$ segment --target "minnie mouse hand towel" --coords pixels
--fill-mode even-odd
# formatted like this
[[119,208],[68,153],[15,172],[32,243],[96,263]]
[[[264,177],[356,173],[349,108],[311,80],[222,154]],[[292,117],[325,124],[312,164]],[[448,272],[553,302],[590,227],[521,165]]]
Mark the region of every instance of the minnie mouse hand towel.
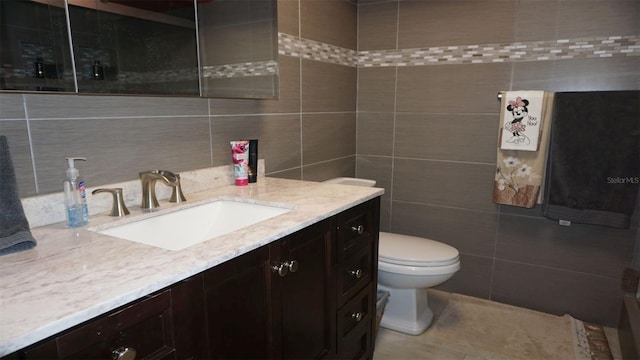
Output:
[[501,130],[500,149],[505,150],[538,151],[539,142],[543,119],[544,97],[544,91],[508,91],[503,95],[506,100],[506,105],[501,108]]

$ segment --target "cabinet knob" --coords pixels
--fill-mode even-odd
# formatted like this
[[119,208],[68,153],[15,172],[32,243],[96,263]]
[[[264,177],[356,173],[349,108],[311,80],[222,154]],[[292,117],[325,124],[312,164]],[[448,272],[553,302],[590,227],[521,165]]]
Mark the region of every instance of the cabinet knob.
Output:
[[354,277],[357,279],[363,278],[362,277],[364,273],[362,270],[363,269],[357,269],[355,270],[350,270],[349,273]]
[[273,272],[277,272],[279,276],[283,277],[287,275],[289,272],[293,273],[297,271],[299,267],[299,265],[298,261],[294,260],[289,260],[284,262],[275,264],[271,267]]
[[364,227],[363,225],[360,225],[356,226],[352,226],[351,229],[353,232],[357,232],[358,235],[362,235],[364,232]]
[[364,316],[365,315],[361,312],[355,312],[357,313],[352,313],[351,317],[357,321],[355,322],[358,322],[362,320]]
[[274,264],[272,267],[272,271],[278,273],[278,275],[282,277],[286,276],[289,270],[289,266],[285,263],[280,263],[278,264]]
[[121,347],[112,351],[112,359],[115,360],[135,360],[136,354],[136,350],[132,348],[125,347]]
[[284,263],[288,268],[289,270],[289,272],[293,273],[297,271],[299,266],[299,265],[298,261],[294,260],[291,260]]

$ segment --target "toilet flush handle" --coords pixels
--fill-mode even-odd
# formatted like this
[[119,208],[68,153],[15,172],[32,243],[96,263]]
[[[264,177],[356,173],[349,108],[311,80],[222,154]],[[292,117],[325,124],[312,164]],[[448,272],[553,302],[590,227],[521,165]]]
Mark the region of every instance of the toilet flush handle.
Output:
[[353,226],[352,225],[351,230],[358,233],[358,235],[362,235],[364,232],[364,227],[363,225],[359,225],[357,226]]

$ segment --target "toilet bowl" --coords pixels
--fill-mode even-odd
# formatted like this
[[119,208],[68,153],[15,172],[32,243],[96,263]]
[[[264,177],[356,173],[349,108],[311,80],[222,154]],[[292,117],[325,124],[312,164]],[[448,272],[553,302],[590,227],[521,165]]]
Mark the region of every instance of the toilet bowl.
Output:
[[[460,268],[459,252],[452,246],[429,239],[385,232],[379,232],[378,289],[389,291],[390,295],[380,326],[386,328],[412,335],[419,335],[427,329],[433,320],[433,314],[428,304],[427,289],[441,284],[451,278]],[[326,182],[364,186],[374,186],[376,181],[354,178],[336,178]]]
[[439,285],[448,280],[460,269],[459,253],[456,249],[446,244],[431,240],[412,236],[381,232],[380,237],[378,267],[378,289],[390,291],[390,296],[381,323],[383,327],[413,335],[418,335],[425,331],[431,323],[433,318],[433,313],[428,305],[427,289]]

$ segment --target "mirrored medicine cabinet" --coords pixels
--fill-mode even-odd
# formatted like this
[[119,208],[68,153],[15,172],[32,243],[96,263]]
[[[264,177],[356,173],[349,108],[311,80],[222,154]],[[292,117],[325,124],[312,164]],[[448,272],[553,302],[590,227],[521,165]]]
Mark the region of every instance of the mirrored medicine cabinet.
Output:
[[274,99],[278,97],[277,0],[1,0],[0,5],[0,91],[21,92],[47,92],[93,94],[159,95],[234,98]]

